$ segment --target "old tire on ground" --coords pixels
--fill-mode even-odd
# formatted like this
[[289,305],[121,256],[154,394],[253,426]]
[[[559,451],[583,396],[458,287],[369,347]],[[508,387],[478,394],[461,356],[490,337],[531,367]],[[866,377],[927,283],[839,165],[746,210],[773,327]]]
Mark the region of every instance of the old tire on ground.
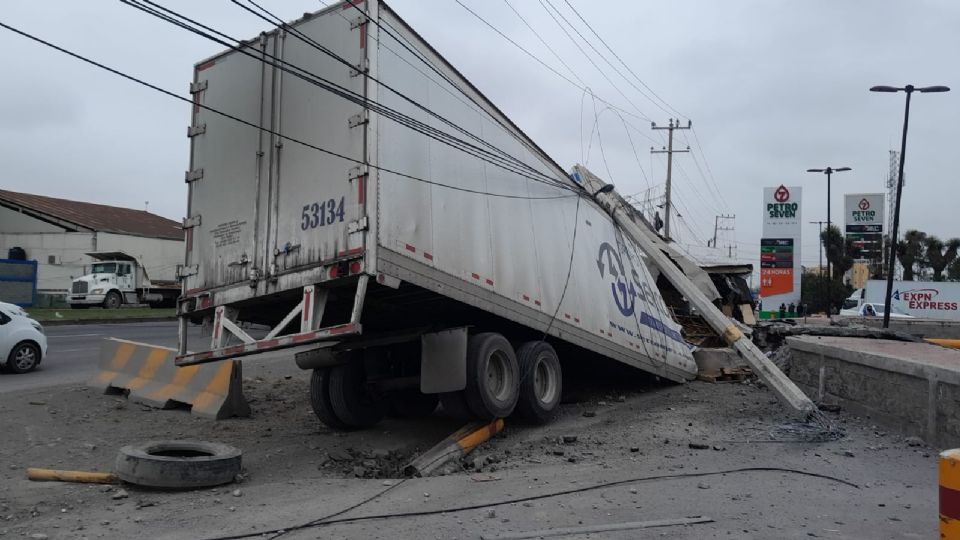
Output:
[[34,342],[24,341],[16,344],[9,354],[6,363],[6,368],[11,372],[17,374],[23,374],[34,370],[39,364],[41,360],[41,355],[39,347]]
[[436,394],[425,394],[415,389],[394,392],[390,397],[390,415],[399,418],[415,418],[429,416],[436,410],[439,403],[439,396]]
[[552,346],[542,341],[530,341],[518,348],[517,355],[521,374],[520,395],[516,409],[521,418],[529,422],[542,424],[550,420],[555,413],[560,403],[562,390],[562,372],[558,357]]
[[104,299],[103,304],[103,308],[108,309],[116,309],[120,307],[122,303],[122,298],[117,291],[109,291]]
[[498,333],[481,333],[470,337],[468,342],[466,364],[467,379],[464,394],[470,410],[481,419],[489,420],[507,417],[513,412],[519,397],[519,388],[520,380],[518,362],[513,348],[509,341]]
[[224,444],[195,441],[170,441],[154,441],[121,447],[116,462],[116,473],[125,482],[147,487],[185,489],[214,486],[232,482],[241,469],[241,450]]
[[468,405],[463,391],[441,393],[439,397],[443,412],[450,417],[461,420],[474,420],[475,416],[470,409]]
[[374,426],[386,415],[387,401],[384,396],[374,393],[372,388],[367,385],[365,369],[362,361],[353,361],[348,363],[335,366],[330,369],[329,394],[333,412],[340,419],[350,428],[366,428]]
[[333,429],[342,430],[348,429],[350,427],[336,415],[333,409],[330,401],[329,390],[330,368],[318,368],[313,370],[310,386],[310,397],[311,405],[315,414],[321,422]]

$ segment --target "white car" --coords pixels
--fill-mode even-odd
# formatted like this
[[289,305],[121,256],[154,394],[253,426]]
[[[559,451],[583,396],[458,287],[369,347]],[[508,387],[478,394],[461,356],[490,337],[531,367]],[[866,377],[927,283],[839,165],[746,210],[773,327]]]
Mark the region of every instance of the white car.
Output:
[[47,339],[40,323],[30,318],[24,310],[18,306],[0,301],[0,366],[14,373],[24,373],[35,370],[47,352]]
[[[860,317],[880,317],[884,316],[886,305],[867,302],[858,307],[853,307],[839,311],[841,316]],[[890,318],[896,318],[900,319],[915,318],[914,316],[905,313],[895,306],[894,306],[890,314]]]

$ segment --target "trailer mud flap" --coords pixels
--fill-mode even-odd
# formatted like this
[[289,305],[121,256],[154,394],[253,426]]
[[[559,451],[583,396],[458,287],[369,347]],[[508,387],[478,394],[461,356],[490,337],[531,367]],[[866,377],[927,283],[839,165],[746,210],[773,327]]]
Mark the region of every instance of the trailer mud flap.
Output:
[[466,387],[467,326],[421,335],[421,371],[420,386],[421,392],[428,394],[450,392],[462,390]]

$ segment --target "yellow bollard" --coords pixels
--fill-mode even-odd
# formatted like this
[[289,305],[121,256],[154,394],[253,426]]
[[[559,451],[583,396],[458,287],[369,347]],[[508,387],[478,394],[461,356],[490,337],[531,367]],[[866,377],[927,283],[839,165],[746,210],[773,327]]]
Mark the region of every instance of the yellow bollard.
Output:
[[57,470],[38,468],[27,468],[27,475],[28,479],[34,481],[55,481],[68,482],[91,483],[105,483],[112,484],[119,483],[120,479],[115,474],[111,473],[79,471]]
[[945,450],[939,454],[939,504],[940,536],[941,540],[960,540],[960,449]]

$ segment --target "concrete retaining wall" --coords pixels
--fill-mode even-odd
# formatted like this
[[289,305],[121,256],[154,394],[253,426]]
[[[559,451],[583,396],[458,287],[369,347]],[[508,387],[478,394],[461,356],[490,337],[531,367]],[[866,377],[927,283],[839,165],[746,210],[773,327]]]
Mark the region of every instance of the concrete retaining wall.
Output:
[[873,339],[804,336],[786,338],[792,354],[789,376],[813,399],[827,403],[839,403],[855,414],[868,415],[874,420],[908,436],[919,436],[929,444],[941,448],[960,447],[960,351],[940,347],[932,344],[899,342]]
[[[889,329],[924,338],[960,339],[960,321],[929,319],[891,319]],[[851,323],[878,328],[882,327],[882,318],[862,318],[849,318]]]

